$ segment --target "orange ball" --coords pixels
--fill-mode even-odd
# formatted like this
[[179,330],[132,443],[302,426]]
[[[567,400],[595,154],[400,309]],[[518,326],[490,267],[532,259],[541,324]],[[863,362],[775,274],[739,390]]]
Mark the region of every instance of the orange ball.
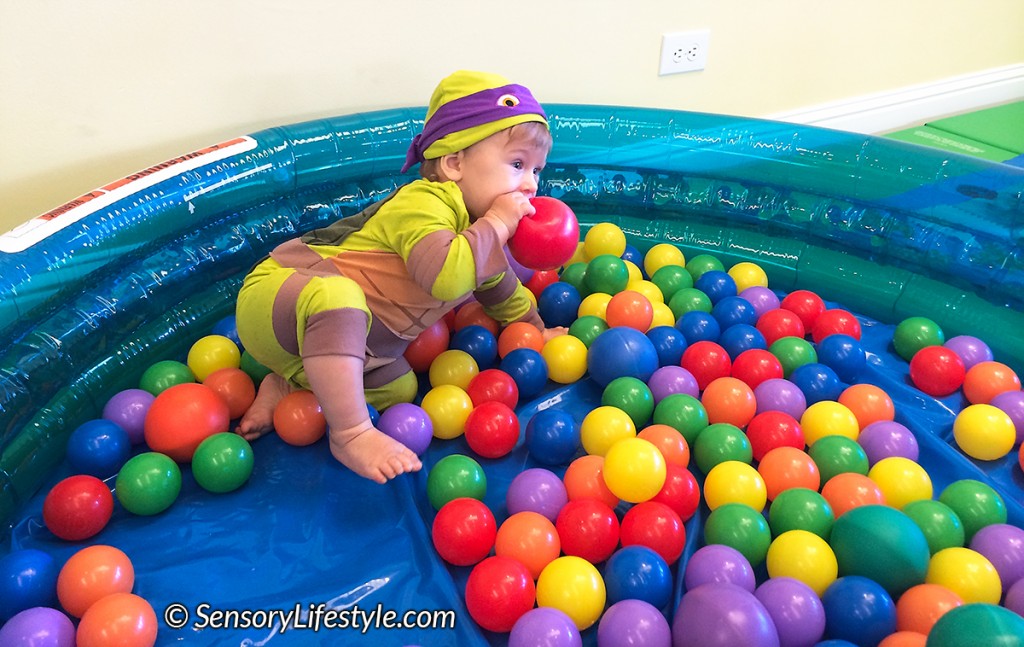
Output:
[[646,333],[653,321],[654,311],[649,299],[639,292],[632,290],[624,290],[612,296],[607,305],[605,317],[609,327],[626,326]]
[[791,446],[781,446],[770,450],[764,455],[758,465],[757,470],[761,475],[766,487],[768,500],[772,500],[783,491],[793,488],[804,488],[816,491],[820,488],[820,473],[814,460],[804,451]]
[[450,341],[450,330],[446,319],[442,318],[421,332],[409,345],[404,352],[404,357],[414,371],[418,373],[424,373],[428,371],[433,361],[439,354],[448,349]]
[[565,472],[563,479],[568,497],[570,501],[587,498],[597,499],[614,509],[620,502],[619,498],[613,494],[606,484],[603,476],[604,456],[589,454],[580,457],[571,462]]
[[906,590],[896,601],[897,627],[898,631],[911,631],[927,635],[938,620],[948,611],[964,604],[962,597],[945,586],[929,583],[921,583]]
[[727,423],[744,429],[756,413],[756,400],[752,389],[742,380],[732,377],[718,377],[710,382],[705,389],[701,397],[701,402],[708,413],[708,420],[710,424]]
[[322,409],[314,394],[307,390],[299,390],[288,394],[282,398],[276,407],[273,416],[274,427],[282,441],[294,446],[305,446],[315,443],[326,433],[327,425]]
[[229,407],[214,391],[200,383],[183,383],[169,387],[156,396],[148,409],[144,422],[144,435],[146,443],[153,451],[166,454],[179,463],[189,462],[199,444],[208,437],[229,430],[230,420]]
[[877,484],[865,475],[852,472],[838,474],[829,479],[821,489],[821,494],[832,507],[835,517],[839,518],[842,514],[854,508],[866,505],[886,505],[883,492]]
[[963,385],[964,395],[971,404],[987,404],[996,396],[1002,393],[1021,389],[1021,381],[1014,371],[1007,365],[996,361],[986,361],[975,364],[966,373]]
[[686,439],[677,429],[666,424],[651,424],[640,431],[636,436],[652,443],[660,450],[667,464],[674,464],[687,469],[690,458],[690,451]]
[[501,327],[499,322],[484,312],[483,305],[477,301],[470,301],[459,307],[455,312],[454,329],[457,331],[470,325],[479,325],[485,328],[497,337]]
[[885,637],[878,643],[877,647],[925,647],[927,642],[927,636],[920,633],[908,631],[898,631]]
[[243,369],[227,367],[217,370],[207,376],[203,384],[214,391],[227,405],[230,419],[238,419],[245,413],[252,404],[256,396],[256,388],[251,377]]
[[535,581],[544,567],[560,555],[561,547],[560,539],[555,525],[546,517],[534,511],[523,511],[510,515],[498,528],[495,544],[495,555],[510,557],[519,561],[526,567]]
[[57,596],[60,603],[67,612],[75,617],[82,617],[87,610],[100,599],[115,593],[129,593],[134,585],[134,567],[126,554],[113,546],[98,544],[83,548],[71,556],[60,570],[57,581]]
[[156,642],[158,627],[155,613],[151,605],[144,599],[136,595],[126,592],[112,594],[96,602],[83,616],[76,633],[76,643],[78,647],[152,647]]
[[855,416],[862,430],[871,423],[882,421],[894,421],[895,412],[894,403],[888,394],[882,389],[874,385],[861,383],[852,385],[845,389],[838,398],[838,402],[848,408]]
[[541,352],[544,345],[543,333],[533,324],[526,322],[513,322],[504,328],[498,335],[498,356],[503,359],[510,351],[522,348],[529,348]]

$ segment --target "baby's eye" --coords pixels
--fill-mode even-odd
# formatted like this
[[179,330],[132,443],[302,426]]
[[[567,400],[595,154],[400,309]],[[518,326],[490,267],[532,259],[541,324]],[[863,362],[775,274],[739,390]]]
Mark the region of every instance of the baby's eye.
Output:
[[512,94],[505,94],[498,98],[497,103],[498,106],[502,106],[510,108],[517,106],[520,102],[519,98]]
[[524,165],[522,161],[518,160],[517,160],[511,163],[514,169],[520,170],[523,169]]

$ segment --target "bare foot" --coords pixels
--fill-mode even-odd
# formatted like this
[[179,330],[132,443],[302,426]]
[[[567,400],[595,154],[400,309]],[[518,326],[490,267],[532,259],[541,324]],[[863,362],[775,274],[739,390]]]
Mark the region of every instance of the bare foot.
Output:
[[332,455],[344,465],[361,476],[382,484],[404,473],[418,471],[422,466],[420,459],[410,450],[398,441],[373,427],[367,421],[355,427],[338,432],[330,431],[330,446]]
[[275,408],[282,398],[293,390],[284,378],[271,372],[262,381],[258,390],[255,400],[242,417],[238,425],[236,432],[247,440],[251,441],[273,431],[273,416]]

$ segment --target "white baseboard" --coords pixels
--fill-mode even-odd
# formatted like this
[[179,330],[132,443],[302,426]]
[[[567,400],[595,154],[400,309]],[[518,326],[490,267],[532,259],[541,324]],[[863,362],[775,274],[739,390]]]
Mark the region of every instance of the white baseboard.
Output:
[[1017,64],[941,80],[936,82],[906,87],[891,91],[857,97],[764,116],[770,119],[869,134],[878,134],[925,123],[932,119],[1000,104],[1024,98],[1024,64]]

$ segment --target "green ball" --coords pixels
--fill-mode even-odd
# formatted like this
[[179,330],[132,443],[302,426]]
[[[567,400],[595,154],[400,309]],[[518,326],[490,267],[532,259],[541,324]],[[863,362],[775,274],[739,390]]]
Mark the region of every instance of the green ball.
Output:
[[828,542],[835,519],[834,511],[828,502],[818,491],[797,487],[781,491],[770,504],[768,522],[774,537],[791,530],[803,530],[815,534]]
[[689,446],[693,446],[699,434],[709,425],[708,414],[702,403],[696,398],[688,394],[680,393],[674,393],[665,397],[656,404],[652,420],[656,424],[664,424],[674,428],[682,434]]
[[616,407],[627,413],[637,429],[643,428],[653,415],[655,405],[653,393],[644,381],[632,376],[622,376],[612,380],[603,390],[601,402],[602,405]]
[[750,464],[753,458],[751,444],[745,433],[738,427],[729,423],[714,423],[701,430],[692,446],[694,460],[697,466],[704,474],[708,474],[713,467],[725,461],[738,461]]
[[185,383],[193,383],[197,379],[192,371],[186,364],[174,360],[163,360],[155,363],[145,370],[140,379],[139,388],[157,396],[169,387]]
[[672,298],[679,290],[693,287],[693,278],[683,266],[677,265],[665,265],[660,268],[652,275],[650,279],[661,291],[666,304],[670,302]]
[[932,627],[927,639],[927,647],[962,647],[968,645],[975,645],[989,647],[1024,647],[1024,618],[1008,608],[986,603],[971,603],[953,608],[942,614]]
[[761,513],[748,505],[740,503],[728,503],[718,507],[709,514],[704,525],[705,544],[723,544],[739,550],[755,569],[765,560],[772,538],[768,523]]
[[575,287],[582,297],[586,296],[589,292],[585,285],[585,277],[587,264],[583,262],[575,262],[565,267],[559,275],[559,281],[565,282]]
[[928,543],[931,554],[950,547],[963,547],[965,543],[965,535],[962,522],[957,514],[946,504],[934,499],[923,499],[909,502],[901,510],[914,521],[923,532]]
[[949,484],[941,493],[938,500],[946,505],[955,512],[963,524],[965,545],[969,544],[977,531],[988,525],[1007,522],[1007,508],[1004,500],[992,487],[980,481],[969,479],[962,479]]
[[869,461],[865,451],[857,442],[847,437],[838,435],[820,437],[807,451],[819,470],[822,485],[836,475],[850,472],[867,476],[869,469]]
[[918,351],[927,346],[942,345],[945,340],[944,333],[936,322],[930,319],[918,316],[905,319],[896,326],[893,339],[894,348],[899,356],[909,362]]
[[115,495],[123,507],[133,514],[146,516],[158,514],[171,506],[180,493],[182,481],[180,469],[173,459],[164,454],[156,452],[146,452],[137,455],[127,461],[122,467],[115,480]]
[[813,344],[804,338],[788,336],[778,339],[769,346],[768,351],[778,359],[783,369],[784,377],[788,378],[795,369],[807,364],[818,362],[817,354]]
[[251,446],[245,439],[235,433],[223,432],[209,436],[199,444],[193,456],[191,464],[193,475],[200,486],[206,490],[215,493],[224,493],[234,491],[243,485],[251,475],[255,464]]
[[609,328],[608,324],[602,319],[594,315],[584,315],[576,319],[568,328],[568,334],[576,337],[582,341],[588,349],[598,336]]
[[460,454],[452,454],[441,459],[430,469],[427,479],[427,496],[434,509],[438,510],[450,501],[459,498],[474,498],[482,501],[486,493],[487,485],[485,473],[481,465],[471,457]]
[[240,360],[240,367],[253,381],[254,385],[258,388],[264,378],[273,371],[259,362],[247,351],[243,351]]
[[863,505],[849,510],[838,517],[833,525],[829,543],[836,557],[840,576],[857,575],[876,580],[895,600],[911,587],[925,582],[931,555],[925,535],[911,518],[894,508],[882,505]]
[[590,260],[587,265],[584,277],[584,283],[589,292],[599,292],[613,295],[624,290],[629,280],[629,272],[625,262],[619,257],[609,254],[601,254]]
[[710,313],[713,307],[709,297],[702,291],[696,288],[690,287],[679,289],[669,300],[667,304],[677,320],[687,313],[693,311],[698,311]]
[[712,255],[708,254],[699,254],[688,260],[686,264],[686,269],[691,276],[694,282],[702,275],[709,271],[724,271],[724,267],[721,261]]

